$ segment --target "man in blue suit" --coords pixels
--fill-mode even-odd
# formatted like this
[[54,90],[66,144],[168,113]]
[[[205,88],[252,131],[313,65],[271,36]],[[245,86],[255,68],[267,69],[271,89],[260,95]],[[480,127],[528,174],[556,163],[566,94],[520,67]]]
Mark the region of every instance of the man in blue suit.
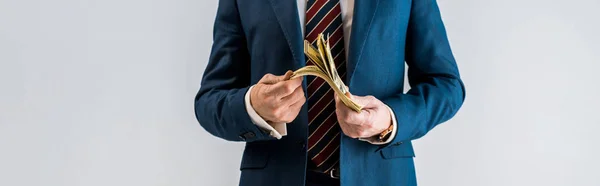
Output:
[[[436,0],[220,0],[214,27],[214,41],[208,65],[204,73],[200,89],[195,99],[196,118],[209,133],[226,140],[247,142],[240,167],[241,173],[239,185],[281,186],[326,185],[363,186],[367,185],[388,186],[416,186],[416,179],[413,159],[414,153],[411,141],[421,137],[437,125],[452,118],[464,102],[465,92],[446,34]],[[345,106],[322,79],[312,77],[290,79],[291,71],[312,63],[303,55],[303,40],[314,43],[320,33],[328,35],[338,72],[353,95],[346,95],[365,107],[361,112],[354,112]],[[407,93],[403,93],[405,62],[408,66],[408,77],[411,88]]]

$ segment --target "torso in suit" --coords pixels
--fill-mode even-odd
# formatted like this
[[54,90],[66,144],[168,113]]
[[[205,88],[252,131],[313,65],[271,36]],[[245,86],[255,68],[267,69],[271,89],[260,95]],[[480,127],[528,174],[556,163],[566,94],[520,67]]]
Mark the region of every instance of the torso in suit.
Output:
[[[341,184],[345,186],[385,185],[414,186],[416,182],[413,158],[414,153],[411,141],[421,137],[437,125],[451,118],[463,103],[465,92],[456,63],[452,54],[438,8],[435,0],[356,0],[354,6],[352,32],[349,41],[347,63],[347,84],[354,95],[373,95],[392,109],[398,124],[394,139],[386,145],[375,145],[341,135],[340,156]],[[305,65],[302,30],[298,15],[296,0],[220,0],[214,27],[214,41],[209,63],[204,74],[200,90],[195,99],[196,116],[202,126],[213,135],[231,141],[246,141],[246,146],[242,159],[240,185],[291,186],[304,186],[306,169],[307,112],[305,105],[295,120],[287,125],[288,135],[278,140],[253,123],[245,108],[244,96],[250,86],[256,84],[266,73],[283,74],[288,70],[295,70]],[[408,75],[411,88],[407,93],[403,93],[405,62],[409,66]]]

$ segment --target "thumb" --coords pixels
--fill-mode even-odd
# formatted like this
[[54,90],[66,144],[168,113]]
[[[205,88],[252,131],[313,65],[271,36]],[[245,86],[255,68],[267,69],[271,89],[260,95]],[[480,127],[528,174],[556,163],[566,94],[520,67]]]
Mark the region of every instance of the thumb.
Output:
[[291,70],[288,70],[285,74],[280,76],[276,76],[272,74],[267,74],[259,81],[260,83],[269,84],[274,84],[279,82],[284,81],[289,79],[293,73]]
[[367,100],[364,97],[352,95],[350,92],[346,92],[345,95],[348,98],[357,104],[363,106],[367,104]]
[[362,106],[363,106],[364,109],[372,108],[377,107],[378,100],[373,96],[369,96],[371,95],[367,96],[351,96],[350,98],[358,104]]

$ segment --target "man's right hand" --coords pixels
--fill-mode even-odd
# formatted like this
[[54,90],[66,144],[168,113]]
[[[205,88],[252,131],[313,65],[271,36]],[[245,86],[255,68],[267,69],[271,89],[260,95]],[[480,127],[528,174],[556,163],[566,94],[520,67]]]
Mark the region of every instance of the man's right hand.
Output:
[[289,79],[293,71],[289,71],[284,75],[280,76],[276,76],[272,74],[265,74],[262,78],[252,89],[250,93],[250,101],[253,109],[266,121],[278,123],[288,123],[293,121],[297,116],[302,106],[307,101],[302,87],[302,78]]

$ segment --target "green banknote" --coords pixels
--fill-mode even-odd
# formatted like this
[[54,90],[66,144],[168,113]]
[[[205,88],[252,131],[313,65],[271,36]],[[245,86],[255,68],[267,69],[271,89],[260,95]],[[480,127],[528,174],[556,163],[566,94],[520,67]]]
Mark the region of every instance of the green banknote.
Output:
[[328,85],[332,88],[337,95],[344,104],[351,109],[359,113],[362,109],[362,106],[356,103],[346,95],[348,91],[346,86],[337,72],[333,57],[331,53],[331,49],[329,43],[329,37],[328,35],[327,40],[323,34],[319,34],[316,44],[318,44],[316,48],[311,45],[308,41],[305,41],[304,46],[304,52],[309,59],[313,61],[315,65],[306,66],[295,71],[291,77],[294,78],[309,75],[316,76],[326,81]]

